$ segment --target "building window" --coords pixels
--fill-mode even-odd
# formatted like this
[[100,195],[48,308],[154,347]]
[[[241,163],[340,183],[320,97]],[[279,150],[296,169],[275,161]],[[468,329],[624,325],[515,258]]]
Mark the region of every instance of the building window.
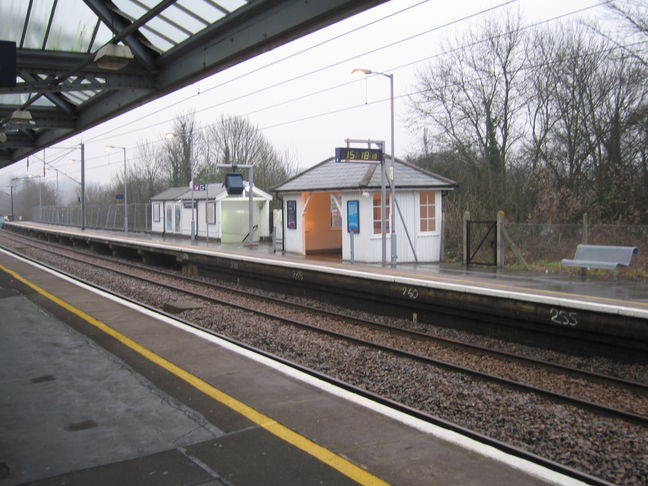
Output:
[[[381,193],[373,193],[373,234],[382,234],[382,230],[381,226],[382,221],[381,214]],[[386,208],[386,227],[385,229],[386,233],[390,233],[390,195],[388,192],[386,195],[386,200],[385,204]]]
[[435,202],[436,192],[421,192],[419,201],[420,205],[420,211],[419,215],[420,219],[420,232],[432,232],[436,231],[435,206]]
[[335,198],[339,198],[339,196],[335,194],[330,194],[330,222],[331,228],[342,228],[342,217]]
[[153,206],[153,222],[160,222],[161,215],[160,210],[160,203],[154,203]]

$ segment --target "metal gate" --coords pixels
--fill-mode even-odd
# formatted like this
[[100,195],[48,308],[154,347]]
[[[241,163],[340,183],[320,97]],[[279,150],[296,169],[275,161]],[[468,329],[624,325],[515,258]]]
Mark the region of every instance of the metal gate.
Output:
[[497,265],[497,221],[469,221],[467,223],[467,264],[493,265]]

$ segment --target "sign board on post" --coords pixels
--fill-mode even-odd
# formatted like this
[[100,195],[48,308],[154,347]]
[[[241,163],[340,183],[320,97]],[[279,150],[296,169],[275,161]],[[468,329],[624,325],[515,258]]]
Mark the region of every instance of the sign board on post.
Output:
[[296,200],[287,200],[287,229],[297,229],[297,219]]
[[115,198],[119,200],[124,199],[124,194],[117,194],[116,193]]
[[347,203],[347,229],[349,233],[359,234],[359,200],[348,200]]
[[196,191],[205,191],[206,187],[206,185],[204,184],[193,184],[193,190]]
[[335,149],[336,158],[336,162],[345,162],[368,163],[380,164],[383,160],[383,149],[361,148],[339,147]]

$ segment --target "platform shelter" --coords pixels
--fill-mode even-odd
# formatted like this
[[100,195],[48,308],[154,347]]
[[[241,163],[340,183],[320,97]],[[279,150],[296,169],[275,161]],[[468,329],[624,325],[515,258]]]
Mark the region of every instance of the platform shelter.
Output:
[[[380,164],[348,163],[338,163],[333,156],[277,186],[272,190],[283,203],[283,230],[284,248],[286,252],[304,255],[320,253],[339,254],[343,260],[351,260],[351,248],[353,244],[353,260],[360,262],[380,262],[382,257],[381,187]],[[456,182],[397,159],[394,165],[394,175],[397,205],[400,209],[395,215],[391,214],[388,188],[386,198],[386,219],[387,247],[390,248],[390,228],[394,223],[397,237],[397,262],[438,262],[441,257],[443,230],[443,195],[456,187]],[[387,176],[390,177],[390,168],[387,162]]]
[[[242,243],[249,233],[249,222],[248,218],[249,204],[248,194],[249,184],[244,180],[245,189],[241,195],[228,195],[226,188],[220,183],[200,185],[198,191],[188,187],[172,187],[151,198],[152,218],[152,233],[187,235],[191,237],[192,213],[192,198],[194,210],[193,218],[196,236],[200,238],[213,238],[225,243]],[[254,228],[252,241],[270,238],[269,212],[272,196],[259,188],[253,187],[253,220]]]

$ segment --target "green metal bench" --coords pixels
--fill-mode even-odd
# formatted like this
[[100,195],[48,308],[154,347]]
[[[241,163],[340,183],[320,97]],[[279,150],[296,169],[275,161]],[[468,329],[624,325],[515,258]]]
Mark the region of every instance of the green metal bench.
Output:
[[610,270],[614,270],[614,278],[616,279],[618,270],[620,266],[629,266],[633,256],[638,253],[638,247],[622,246],[588,245],[580,244],[577,247],[574,259],[562,259],[560,263],[560,270],[562,274],[562,267],[567,267],[594,268]]

